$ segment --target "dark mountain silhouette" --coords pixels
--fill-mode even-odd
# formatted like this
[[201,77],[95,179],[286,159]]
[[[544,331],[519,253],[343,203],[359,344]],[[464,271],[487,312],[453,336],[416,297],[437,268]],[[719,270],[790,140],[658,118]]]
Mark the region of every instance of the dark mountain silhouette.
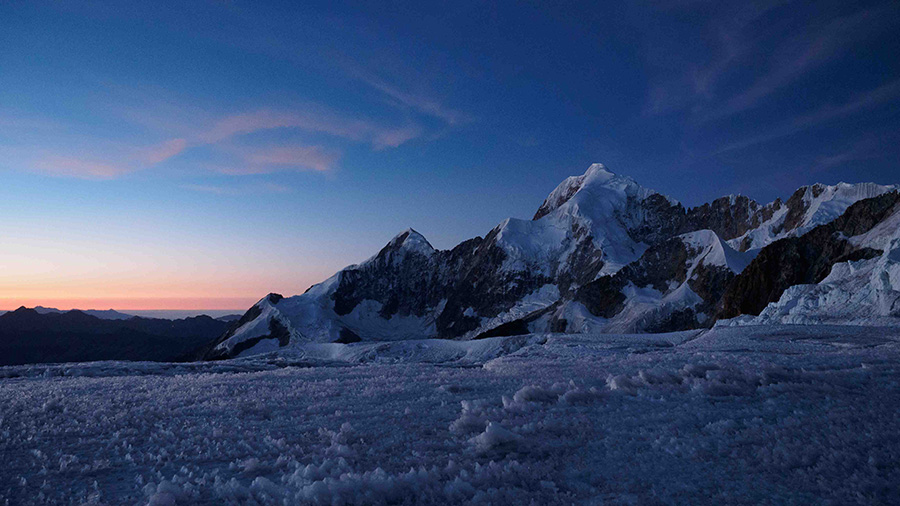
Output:
[[58,313],[40,313],[32,309],[22,307],[0,316],[0,365],[13,365],[31,363],[77,362],[107,360],[179,361],[191,358],[194,351],[226,331],[231,323],[206,316],[172,320],[136,317],[122,320],[106,320],[75,310]]

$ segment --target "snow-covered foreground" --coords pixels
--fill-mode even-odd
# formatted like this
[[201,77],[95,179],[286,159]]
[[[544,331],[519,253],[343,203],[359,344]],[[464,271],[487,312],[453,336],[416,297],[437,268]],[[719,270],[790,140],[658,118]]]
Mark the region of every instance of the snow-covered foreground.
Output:
[[726,327],[708,332],[628,336],[545,335],[501,338],[469,343],[430,341],[309,346],[291,356],[196,364],[102,363],[0,368],[0,504],[364,504],[481,503],[504,504],[898,504],[900,494],[900,330],[874,327]]

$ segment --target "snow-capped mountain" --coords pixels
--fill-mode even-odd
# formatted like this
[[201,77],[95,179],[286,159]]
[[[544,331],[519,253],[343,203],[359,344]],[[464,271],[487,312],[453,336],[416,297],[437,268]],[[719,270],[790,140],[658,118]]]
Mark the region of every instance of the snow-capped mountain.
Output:
[[[781,293],[773,289],[765,307],[758,311],[756,307],[735,307],[728,298],[731,314],[738,312],[746,314],[722,323],[727,325],[804,324],[900,325],[900,198],[896,192],[855,203],[840,217],[794,240],[782,243],[784,247],[774,251],[763,250],[771,260],[759,263],[756,270],[777,269],[785,279],[780,286],[755,282],[764,290],[769,286],[784,289]],[[780,261],[771,253],[781,253],[784,258],[801,257],[790,262]],[[740,292],[748,283],[736,283],[734,293]]]
[[[798,277],[799,281],[760,292],[758,276],[779,277],[779,273],[764,270],[771,264],[771,247],[790,240],[804,245],[809,234],[829,252],[808,253],[821,269],[851,257],[874,259],[876,239],[861,238],[882,221],[871,222],[876,207],[884,214],[899,187],[868,184],[815,185],[801,188],[787,200],[762,205],[744,196],[728,196],[689,210],[661,193],[642,187],[631,178],[615,174],[601,164],[593,164],[583,175],[567,178],[545,199],[531,220],[508,218],[483,237],[472,238],[449,250],[435,250],[422,235],[410,228],[396,236],[378,253],[361,264],[350,266],[300,295],[285,298],[273,293],[259,301],[208,350],[207,359],[269,352],[299,342],[391,341],[434,337],[464,339],[537,332],[640,332],[688,329],[712,325],[718,318],[738,316],[750,308],[758,313],[794,284],[821,281],[819,272]],[[823,226],[839,222],[838,228],[820,231]],[[880,203],[860,207],[858,203],[876,201]],[[851,229],[858,233],[837,238]]]
[[730,240],[732,246],[743,251],[762,248],[778,239],[802,235],[819,225],[829,223],[844,213],[850,205],[861,200],[875,197],[891,191],[896,191],[899,187],[866,183],[854,184],[841,183],[832,186],[819,184],[801,187],[784,203],[778,200],[760,208],[760,216],[765,218],[761,224]]

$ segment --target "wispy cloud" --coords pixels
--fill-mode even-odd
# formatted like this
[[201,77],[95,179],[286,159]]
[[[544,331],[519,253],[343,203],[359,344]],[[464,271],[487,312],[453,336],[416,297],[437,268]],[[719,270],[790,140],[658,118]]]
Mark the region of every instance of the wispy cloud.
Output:
[[820,157],[815,160],[813,168],[816,170],[826,170],[844,165],[851,162],[875,159],[883,155],[884,151],[880,148],[880,144],[874,137],[869,136],[855,143],[847,149],[841,151],[834,154]]
[[813,69],[829,61],[849,49],[853,40],[870,35],[873,31],[873,22],[878,20],[881,9],[867,9],[856,13],[835,19],[812,31],[786,40],[778,49],[771,59],[772,67],[743,92],[725,102],[723,106],[701,117],[700,122],[711,121],[729,116],[756,107],[765,98],[793,83]]
[[[109,179],[156,166],[192,148],[204,147],[234,159],[232,163],[211,165],[218,172],[233,175],[258,174],[294,170],[327,171],[333,169],[340,156],[340,151],[313,145],[281,144],[262,146],[247,146],[240,143],[239,138],[244,135],[282,128],[287,128],[316,133],[321,133],[349,141],[369,144],[375,150],[394,148],[421,136],[423,130],[413,123],[393,128],[365,120],[350,118],[311,107],[303,110],[279,110],[263,109],[225,116],[210,122],[205,128],[199,120],[194,132],[184,137],[172,138],[149,146],[117,145],[112,149],[101,147],[111,143],[102,139],[95,139],[94,148],[79,147],[77,151],[93,150],[91,157],[66,153],[64,148],[42,157],[32,163],[33,170],[58,176],[92,179]],[[157,118],[152,122],[165,133],[166,120]]]
[[138,150],[136,154],[137,158],[147,165],[155,165],[163,162],[179,154],[185,150],[187,146],[187,142],[183,137],[169,140],[148,148]]
[[115,178],[130,171],[127,167],[99,161],[90,161],[77,158],[61,156],[49,156],[36,160],[32,166],[33,170],[50,175],[57,176],[104,180]]
[[230,185],[232,186],[220,185],[186,184],[180,186],[182,189],[199,192],[227,196],[255,195],[262,194],[281,194],[290,193],[294,190],[291,187],[272,183],[261,183],[263,184],[243,185]]
[[219,120],[207,131],[200,134],[197,141],[212,144],[239,135],[281,128],[294,128],[310,132],[321,133],[358,142],[368,142],[377,148],[396,147],[418,136],[418,129],[410,126],[392,127],[383,126],[367,120],[348,118],[332,113],[305,109],[295,110],[282,110],[260,109],[254,111],[227,116]]
[[859,95],[844,104],[836,105],[827,105],[811,113],[800,117],[789,123],[770,130],[763,134],[747,138],[727,145],[715,151],[715,155],[738,150],[789,136],[831,120],[857,113],[894,100],[900,99],[900,79]]
[[89,156],[54,153],[40,155],[30,163],[31,170],[54,176],[87,179],[112,179],[157,165],[178,155],[186,149],[187,143],[185,139],[172,139],[154,145],[144,146],[115,145],[109,148],[109,143],[99,142],[93,147],[94,156]]
[[[693,49],[688,56],[670,51],[659,52],[657,45],[648,52],[653,66],[658,68],[657,77],[652,77],[643,114],[648,115],[663,114],[687,108],[698,110],[699,106],[715,100],[716,87],[722,79],[737,68],[743,59],[758,49],[759,37],[754,28],[758,20],[791,0],[769,0],[754,2],[744,2],[735,4],[719,3],[714,6],[714,14],[707,20],[705,29],[696,31],[698,37],[705,35],[710,53],[708,61],[697,61],[697,52]],[[712,6],[704,0],[677,0],[656,5],[664,11],[677,10],[693,10],[703,6],[704,12]],[[700,20],[702,15],[696,12],[695,16]]]
[[233,145],[221,148],[236,160],[232,163],[208,166],[213,170],[222,174],[235,175],[243,175],[262,174],[283,171],[305,171],[309,170],[323,172],[331,170],[339,158],[339,154],[318,146],[278,146],[254,147]]
[[[677,9],[688,9],[700,19],[710,10],[700,33],[704,33],[709,56],[705,62],[698,63],[697,49],[693,46],[683,52],[650,50],[651,64],[657,68],[656,77],[652,77],[643,111],[646,116],[682,111],[687,112],[695,126],[713,122],[759,107],[775,94],[789,89],[812,72],[827,65],[851,50],[859,43],[875,37],[889,26],[887,20],[897,15],[897,4],[863,9],[838,17],[827,17],[815,11],[804,18],[801,31],[787,32],[780,24],[767,21],[771,17],[789,18],[799,12],[800,5],[788,5],[791,0],[772,0],[759,2],[704,4],[693,2],[675,2]],[[764,70],[747,72],[760,67]]]
[[358,70],[351,72],[356,78],[381,92],[397,103],[420,113],[440,119],[450,125],[460,124],[471,120],[470,116],[459,111],[447,107],[437,100],[426,96],[405,91],[373,75]]

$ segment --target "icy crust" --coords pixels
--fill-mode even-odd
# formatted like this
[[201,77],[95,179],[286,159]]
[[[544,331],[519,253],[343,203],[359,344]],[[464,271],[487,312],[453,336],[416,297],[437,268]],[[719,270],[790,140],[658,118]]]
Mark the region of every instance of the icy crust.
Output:
[[777,323],[796,324],[812,324],[827,323],[875,326],[900,325],[900,207],[896,212],[867,233],[850,238],[850,242],[859,247],[867,247],[883,251],[880,256],[867,260],[841,262],[834,265],[826,278],[816,285],[796,285],[787,289],[778,301],[770,304],[757,316],[744,316],[721,322],[720,325],[764,325]]
[[872,183],[864,183],[850,184],[842,182],[832,186],[819,184],[803,187],[802,194],[796,194],[791,198],[797,202],[787,201],[801,211],[800,217],[792,217],[789,205],[779,206],[770,219],[764,222],[758,227],[728,242],[733,248],[746,250],[759,249],[781,238],[803,235],[817,226],[831,222],[845,212],[847,208],[856,202],[900,189],[900,185],[880,185]]
[[[900,466],[898,462],[900,337],[896,329],[778,326],[718,329],[657,335],[549,335],[467,367],[410,360],[357,362],[353,367],[269,360],[265,357],[196,364],[105,363],[0,368],[0,456],[0,496],[10,504],[272,505],[295,504],[892,504],[900,492]],[[379,346],[397,347],[404,343],[346,345],[346,349],[368,347],[379,357]]]

